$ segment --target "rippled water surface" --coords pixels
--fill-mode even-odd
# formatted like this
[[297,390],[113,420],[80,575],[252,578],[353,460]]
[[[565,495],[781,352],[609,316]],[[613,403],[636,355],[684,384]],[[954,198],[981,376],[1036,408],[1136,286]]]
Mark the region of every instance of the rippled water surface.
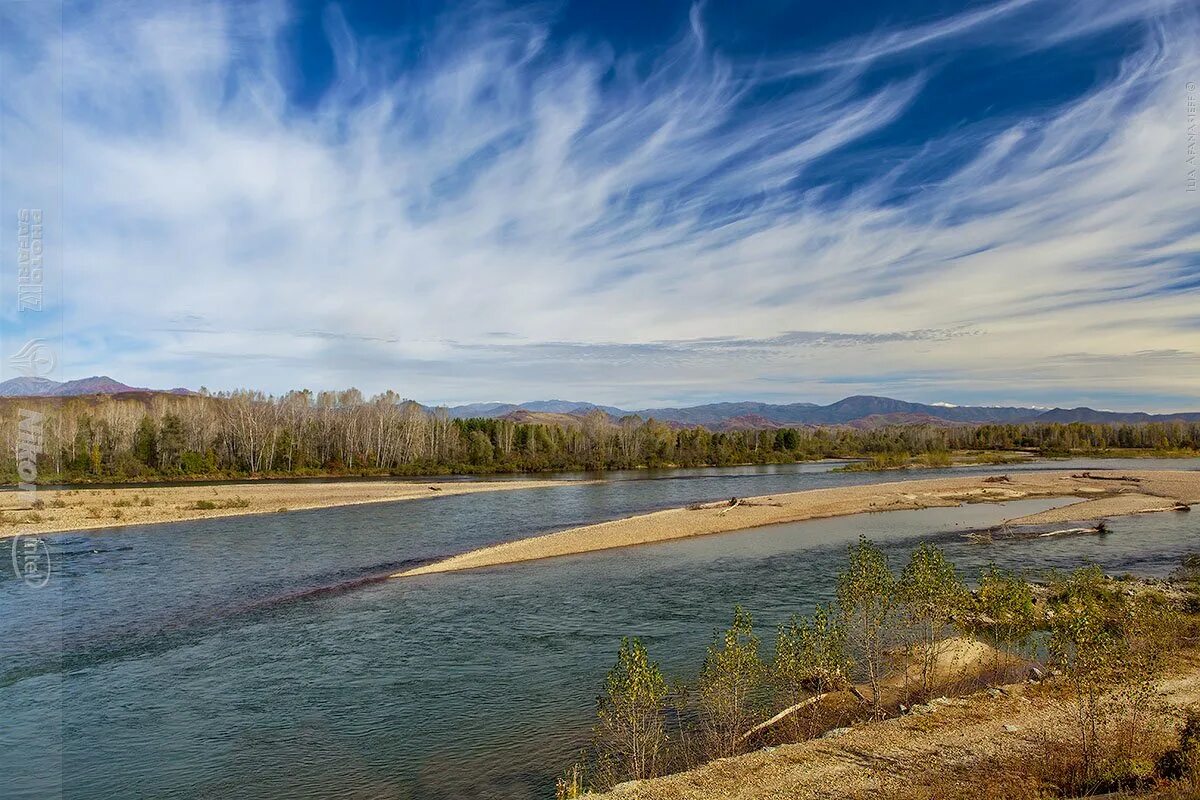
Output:
[[[586,737],[595,696],[622,635],[640,635],[668,673],[687,676],[696,666],[713,631],[726,624],[735,601],[750,609],[764,632],[830,594],[846,545],[863,532],[882,543],[897,564],[918,541],[935,541],[971,576],[984,564],[1070,568],[1092,560],[1115,572],[1165,575],[1185,552],[1199,550],[1200,514],[1157,514],[1117,520],[1108,535],[975,544],[963,540],[960,532],[1058,504],[1045,500],[878,514],[773,526],[752,531],[405,581],[378,580],[401,566],[501,540],[703,500],[946,474],[832,473],[829,464],[612,473],[602,483],[59,535],[49,539],[59,572],[46,590],[29,591],[5,570],[0,578],[0,797],[253,797],[552,798],[554,779]],[[1036,468],[1196,468],[1194,461],[1068,462],[952,471],[956,474]]]

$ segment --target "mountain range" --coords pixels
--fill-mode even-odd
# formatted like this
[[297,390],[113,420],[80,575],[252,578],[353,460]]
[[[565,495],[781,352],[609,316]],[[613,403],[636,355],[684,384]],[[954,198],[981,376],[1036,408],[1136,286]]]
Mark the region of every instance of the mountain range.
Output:
[[632,415],[678,425],[703,426],[717,430],[796,426],[844,425],[874,427],[890,424],[963,424],[1047,422],[1132,423],[1158,421],[1200,422],[1200,412],[1164,414],[1105,411],[1082,407],[1072,409],[998,406],[962,406],[914,403],[885,397],[857,395],[826,405],[810,403],[772,404],[757,402],[725,402],[686,407],[671,407],[628,410],[582,402],[555,400],[517,404],[483,403],[451,407],[449,411],[452,417],[512,418],[521,421],[536,421],[539,415],[582,417],[596,410],[614,418]]
[[182,395],[193,394],[190,390],[182,388],[166,390],[156,390],[129,386],[107,376],[93,376],[86,378],[61,382],[42,377],[19,377],[0,382],[0,397],[59,397],[97,395],[109,395],[138,392],[162,393]]
[[[452,406],[448,410],[452,418],[500,418],[523,422],[552,422],[561,424],[581,421],[596,410],[613,420],[628,416],[651,418],[676,426],[702,426],[717,430],[834,425],[877,427],[890,424],[927,424],[944,425],[998,423],[1129,423],[1173,421],[1200,422],[1200,412],[1161,414],[1107,411],[1081,407],[1071,409],[1003,406],[963,406],[914,403],[880,396],[857,395],[826,405],[810,403],[773,404],[758,402],[724,402],[684,407],[666,407],[628,410],[594,403],[557,400],[532,401],[518,404],[494,402]],[[187,389],[156,390],[129,386],[107,376],[95,376],[61,383],[42,377],[19,377],[0,382],[0,397],[60,397],[138,393],[194,394]]]

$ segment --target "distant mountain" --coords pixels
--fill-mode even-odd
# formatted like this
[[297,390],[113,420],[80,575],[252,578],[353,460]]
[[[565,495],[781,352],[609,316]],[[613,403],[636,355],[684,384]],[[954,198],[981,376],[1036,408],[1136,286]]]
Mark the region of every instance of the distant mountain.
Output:
[[451,407],[447,410],[452,418],[501,418],[518,411],[543,412],[553,414],[570,414],[582,416],[593,410],[598,409],[617,418],[632,413],[610,406],[602,406],[590,403],[558,400],[545,400],[517,404],[493,402],[489,403],[476,403]]
[[95,376],[61,383],[54,391],[55,396],[73,396],[99,394],[118,394],[135,391],[143,391],[115,380],[107,376]]
[[583,402],[576,402],[557,400],[535,401],[521,404],[520,408],[527,410],[561,414],[567,414],[584,415],[594,410],[599,410],[605,413],[619,418],[629,413],[618,408]]
[[585,416],[581,414],[569,414],[540,411],[533,411],[521,408],[497,418],[515,423],[530,424],[556,425],[562,427],[574,427],[583,424]]
[[1169,414],[1150,414],[1143,412],[1120,412],[1097,410],[1085,407],[1071,409],[1055,408],[1040,414],[1035,421],[1042,422],[1122,423],[1159,422],[1200,422],[1200,412],[1193,412]]
[[451,417],[480,417],[537,420],[537,415],[520,415],[522,411],[561,415],[582,416],[594,409],[600,409],[615,419],[631,414],[677,426],[702,426],[717,430],[776,427],[845,425],[866,428],[897,424],[964,424],[1049,422],[1130,423],[1159,421],[1200,422],[1200,412],[1155,415],[1142,412],[1111,412],[1082,407],[1073,409],[994,406],[965,406],[913,403],[885,397],[857,395],[826,405],[809,403],[771,404],[756,402],[725,402],[686,407],[651,408],[631,411],[588,403],[553,400],[518,404],[488,403],[450,408]]
[[719,427],[728,420],[740,418],[764,419],[780,426],[805,424],[812,411],[821,407],[811,403],[799,403],[783,405],[774,405],[757,402],[724,402],[684,408],[663,408],[645,409],[633,412],[644,418],[653,418],[661,421],[713,427]]
[[57,388],[61,386],[59,382],[40,377],[19,377],[0,382],[0,397],[17,397],[52,396]]
[[955,422],[969,423],[1026,421],[1040,413],[1040,409],[1013,407],[982,407],[937,405],[914,403],[883,397],[858,395],[846,398],[829,405],[815,407],[805,421],[811,424],[845,424],[873,416],[904,415],[914,415]]
[[450,407],[448,411],[451,418],[461,419],[474,418],[498,418],[523,408],[517,404],[493,402],[494,403],[476,403]]
[[0,382],[0,397],[56,397],[95,395],[110,395],[137,392],[160,392],[181,395],[194,394],[191,390],[180,388],[161,390],[133,387],[106,376],[94,376],[65,382],[38,377],[19,377]]
[[[997,406],[956,406],[945,403],[921,404],[879,396],[855,395],[827,405],[809,403],[771,404],[759,402],[724,402],[685,407],[669,407],[629,410],[587,402],[556,400],[533,401],[517,404],[496,402],[461,405],[447,409],[452,418],[491,418],[522,422],[567,425],[579,423],[589,414],[598,410],[614,421],[626,416],[654,419],[674,427],[702,426],[716,431],[745,429],[814,426],[846,426],[872,428],[901,424],[959,425],[1019,423],[1077,423],[1108,424],[1155,422],[1200,422],[1200,412],[1157,414],[1107,411],[1081,407],[1071,409]],[[0,382],[0,397],[64,397],[137,393],[188,395],[195,393],[185,388],[162,390],[133,387],[106,376],[96,376],[64,382],[38,377],[19,377]]]
[[972,424],[977,424],[948,420],[920,414],[904,413],[893,413],[889,414],[874,414],[858,419],[843,424],[860,429],[869,429],[889,426],[904,425],[928,425],[942,427],[951,427]]

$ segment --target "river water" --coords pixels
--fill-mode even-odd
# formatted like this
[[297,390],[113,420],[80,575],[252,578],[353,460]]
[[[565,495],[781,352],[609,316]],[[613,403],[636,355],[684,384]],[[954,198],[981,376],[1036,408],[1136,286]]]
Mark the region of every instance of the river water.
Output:
[[[1046,500],[884,513],[772,526],[751,531],[403,581],[379,579],[403,566],[511,538],[704,500],[892,480],[897,473],[834,473],[828,464],[608,473],[602,483],[56,535],[48,539],[58,570],[48,587],[31,591],[5,570],[0,578],[0,798],[160,798],[552,798],[554,780],[586,740],[595,698],[622,636],[639,635],[670,675],[691,676],[715,630],[728,624],[734,602],[748,607],[764,640],[790,615],[829,597],[847,545],[864,532],[882,544],[897,567],[921,540],[939,544],[970,578],[989,562],[1015,567],[1068,569],[1093,561],[1109,571],[1164,576],[1185,552],[1200,551],[1200,515],[1166,513],[1119,519],[1107,535],[980,543],[964,541],[962,531],[1056,505]],[[1047,468],[1197,469],[1196,461],[1061,461],[1057,462],[921,472],[915,478]]]

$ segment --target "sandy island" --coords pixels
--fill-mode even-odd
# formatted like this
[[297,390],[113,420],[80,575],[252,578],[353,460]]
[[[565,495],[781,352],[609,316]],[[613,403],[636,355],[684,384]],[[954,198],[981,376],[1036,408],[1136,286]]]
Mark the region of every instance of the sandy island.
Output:
[[17,535],[42,534],[148,524],[374,503],[404,501],[485,492],[543,488],[568,485],[575,482],[556,480],[510,480],[502,481],[456,481],[430,482],[372,481],[272,482],[212,485],[182,485],[163,487],[84,488],[59,490],[37,489],[33,505],[19,492],[0,492],[0,539]]
[[723,502],[671,509],[494,545],[398,573],[391,577],[406,577],[500,565],[812,519],[871,512],[955,506],[964,503],[997,502],[1040,497],[1073,497],[1081,501],[1008,522],[1017,525],[1074,521],[1167,510],[1200,502],[1200,471],[1133,471],[1093,470],[1084,474],[1061,471],[1015,472],[1009,475],[925,479],[829,488],[741,499],[734,504]]

